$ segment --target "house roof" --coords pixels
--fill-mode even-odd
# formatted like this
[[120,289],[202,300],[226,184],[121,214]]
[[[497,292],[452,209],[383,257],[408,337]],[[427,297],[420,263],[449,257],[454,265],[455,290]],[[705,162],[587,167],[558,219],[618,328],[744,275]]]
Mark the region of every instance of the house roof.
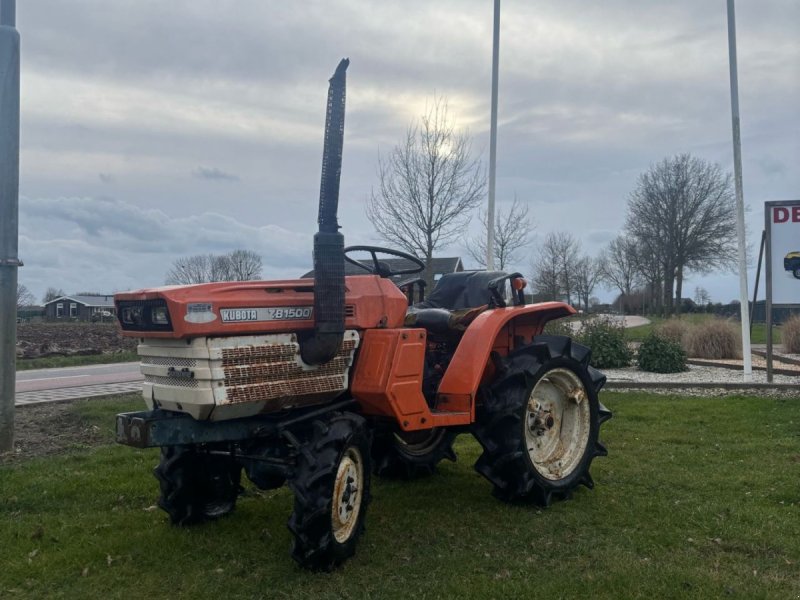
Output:
[[79,303],[89,307],[114,308],[114,299],[113,295],[73,295],[71,296],[62,296],[54,299],[46,303],[45,306],[58,302],[62,302],[66,301]]
[[[442,258],[432,258],[432,264],[434,276],[463,270],[462,262],[460,257],[444,257]],[[415,268],[417,266],[407,259],[399,258],[379,259],[393,270],[403,270]],[[369,273],[346,261],[345,264],[345,275],[363,275]],[[312,270],[301,276],[301,278],[314,278],[314,271]],[[371,261],[367,260],[361,260],[360,262],[371,269]],[[396,279],[407,279],[409,275],[395,276]]]

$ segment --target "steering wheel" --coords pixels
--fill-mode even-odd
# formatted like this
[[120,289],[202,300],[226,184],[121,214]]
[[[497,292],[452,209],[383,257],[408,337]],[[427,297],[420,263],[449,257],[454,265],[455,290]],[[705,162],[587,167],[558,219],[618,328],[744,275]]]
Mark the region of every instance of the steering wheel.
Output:
[[[425,263],[418,258],[410,254],[396,250],[381,247],[360,245],[361,246],[351,246],[344,248],[344,257],[346,261],[370,273],[385,278],[391,277],[397,275],[416,274],[425,270]],[[401,258],[413,263],[414,267],[398,270],[392,270],[385,262],[381,261],[376,257],[378,253]],[[368,252],[371,256],[373,265],[371,267],[346,255],[352,252]]]

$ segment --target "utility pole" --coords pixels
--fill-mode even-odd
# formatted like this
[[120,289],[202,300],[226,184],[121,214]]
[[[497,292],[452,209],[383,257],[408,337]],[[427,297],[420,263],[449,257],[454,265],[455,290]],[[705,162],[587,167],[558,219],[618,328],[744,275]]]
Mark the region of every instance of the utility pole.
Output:
[[19,118],[20,82],[20,38],[15,26],[15,0],[0,0],[0,452],[13,450],[14,437],[15,374],[16,364],[16,316],[17,268],[22,265],[18,259],[18,199],[19,177]]
[[752,360],[748,303],[749,299],[747,273],[746,243],[745,232],[741,153],[740,121],[739,112],[737,55],[734,0],[727,0],[728,33],[732,123],[735,189],[737,209],[738,260],[740,283],[740,314],[743,349],[743,378],[746,383],[752,381]]
[[492,78],[491,108],[490,143],[488,203],[487,220],[487,270],[494,271],[495,195],[496,162],[497,120],[498,90],[499,46],[500,0],[494,0],[493,45]]

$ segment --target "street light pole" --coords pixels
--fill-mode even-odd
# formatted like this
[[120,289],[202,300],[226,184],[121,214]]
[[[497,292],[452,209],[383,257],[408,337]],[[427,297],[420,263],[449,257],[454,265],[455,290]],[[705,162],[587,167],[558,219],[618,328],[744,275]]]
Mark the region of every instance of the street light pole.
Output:
[[494,261],[495,205],[496,154],[497,128],[498,83],[499,57],[499,34],[500,12],[500,0],[494,0],[493,43],[492,78],[491,108],[490,143],[488,203],[487,220],[487,257],[486,266],[489,271],[494,270]]
[[752,361],[748,305],[749,299],[747,273],[746,242],[745,233],[742,173],[740,126],[738,88],[738,78],[735,15],[734,0],[727,0],[728,33],[732,123],[735,190],[737,211],[738,259],[740,282],[740,314],[743,349],[743,378],[745,382],[752,381]]
[[18,258],[18,210],[19,160],[20,40],[15,25],[15,0],[0,0],[0,452],[12,450],[14,438],[14,420],[16,352],[16,313],[17,269],[21,264]]

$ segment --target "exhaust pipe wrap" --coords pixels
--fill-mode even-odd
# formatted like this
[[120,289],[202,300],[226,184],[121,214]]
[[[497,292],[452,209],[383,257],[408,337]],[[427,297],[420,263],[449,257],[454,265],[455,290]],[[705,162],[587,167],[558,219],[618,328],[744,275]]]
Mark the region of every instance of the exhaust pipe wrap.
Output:
[[344,334],[345,304],[344,238],[340,232],[337,217],[342,158],[346,91],[346,70],[349,64],[349,59],[342,59],[329,83],[318,217],[319,231],[314,237],[314,308],[315,328],[312,336],[301,340],[301,356],[304,362],[312,365],[323,364],[334,358],[340,349]]

